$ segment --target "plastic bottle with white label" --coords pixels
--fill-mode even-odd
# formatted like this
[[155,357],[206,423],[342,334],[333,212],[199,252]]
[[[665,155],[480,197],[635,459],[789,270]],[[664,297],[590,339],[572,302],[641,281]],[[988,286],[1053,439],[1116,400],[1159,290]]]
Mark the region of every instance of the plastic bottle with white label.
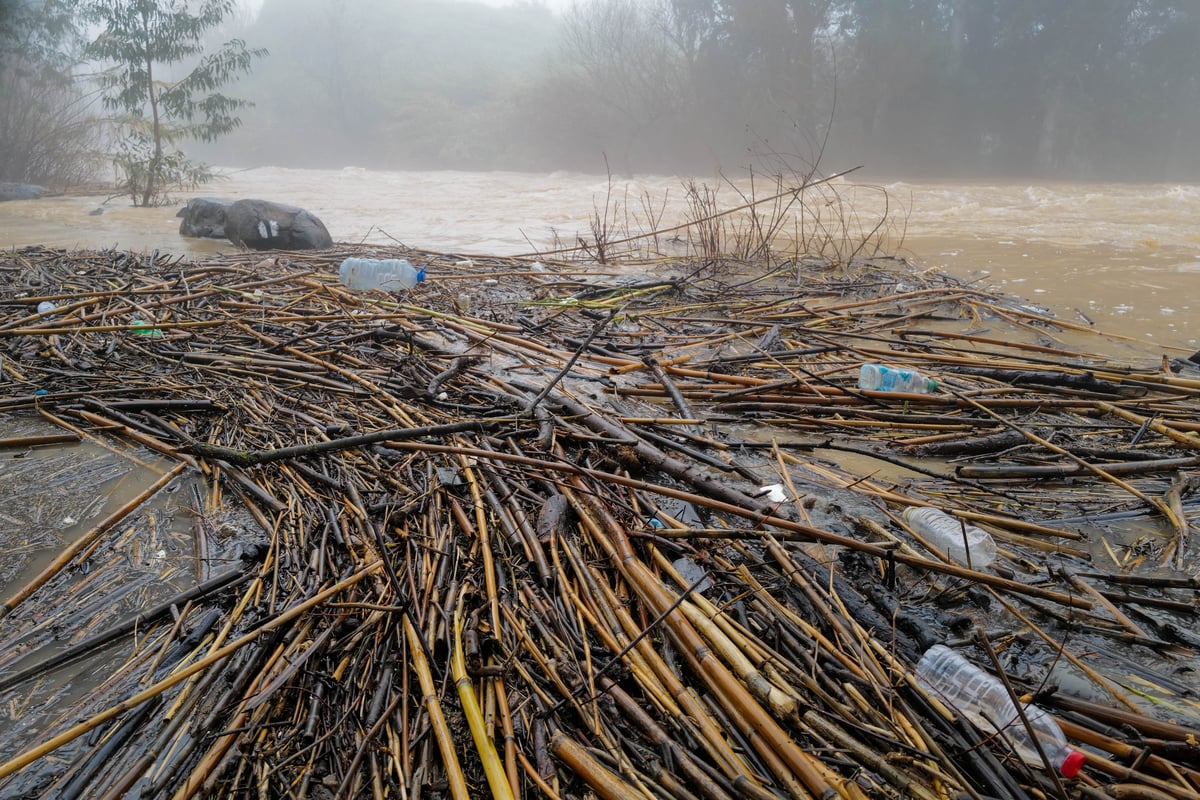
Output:
[[356,290],[380,289],[391,292],[397,292],[411,289],[426,279],[425,268],[416,269],[407,259],[373,259],[352,257],[344,260],[339,269],[339,281],[348,288]]
[[924,376],[916,370],[902,369],[878,364],[868,363],[861,365],[858,382],[858,388],[866,390],[927,394],[937,391],[937,382]]
[[1036,705],[1021,704],[1030,727],[1025,726],[1006,688],[996,677],[974,665],[955,650],[940,644],[932,647],[921,657],[916,669],[916,678],[937,698],[964,716],[986,733],[999,732],[1017,755],[1030,765],[1040,767],[1045,766],[1030,736],[1030,728],[1050,763],[1066,778],[1074,778],[1087,759],[1083,753],[1070,747],[1058,724],[1051,715]]
[[912,506],[903,512],[903,519],[926,540],[933,549],[961,565],[977,569],[985,568],[995,560],[997,553],[995,542],[989,533],[976,526],[965,524],[936,508]]

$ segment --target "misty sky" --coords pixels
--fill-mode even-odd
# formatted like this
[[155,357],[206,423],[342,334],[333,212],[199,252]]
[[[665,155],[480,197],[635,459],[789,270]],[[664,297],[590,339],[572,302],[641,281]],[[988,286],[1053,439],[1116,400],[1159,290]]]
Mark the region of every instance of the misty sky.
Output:
[[[534,0],[535,4],[543,5],[553,10],[560,11],[567,9],[576,0]],[[474,0],[495,7],[500,7],[513,5],[519,2],[527,1],[529,0]]]
[[[577,0],[443,0],[447,2],[475,2],[494,7],[504,7],[526,2],[532,2],[538,5],[543,5],[557,12],[565,11]],[[243,5],[256,14],[264,0],[242,0]]]

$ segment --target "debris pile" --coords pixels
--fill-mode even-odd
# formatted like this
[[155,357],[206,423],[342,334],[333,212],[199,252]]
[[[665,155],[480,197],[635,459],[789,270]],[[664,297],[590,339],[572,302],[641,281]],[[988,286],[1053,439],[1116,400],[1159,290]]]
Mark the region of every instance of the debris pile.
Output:
[[[648,263],[620,268],[390,251],[427,266],[429,280],[403,295],[349,291],[335,281],[341,253],[230,256],[199,262],[117,252],[70,253],[32,248],[0,256],[1,481],[19,469],[15,455],[78,437],[148,464],[144,487],[7,586],[0,616],[0,794],[26,797],[877,798],[1200,798],[1200,705],[1197,701],[1195,469],[1200,460],[1200,372],[1005,298],[885,258],[841,268],[793,262],[771,272],[716,260]],[[1014,754],[1007,737],[979,729],[913,677],[922,652],[944,642],[1050,713],[1087,762],[1072,780]],[[997,546],[992,564],[959,563],[927,544],[904,519],[904,509],[927,505],[988,532]],[[146,503],[181,486],[195,519],[191,548],[147,542]],[[864,362],[919,369],[937,385],[920,394],[859,390],[856,379]],[[93,663],[89,684],[68,665]]]

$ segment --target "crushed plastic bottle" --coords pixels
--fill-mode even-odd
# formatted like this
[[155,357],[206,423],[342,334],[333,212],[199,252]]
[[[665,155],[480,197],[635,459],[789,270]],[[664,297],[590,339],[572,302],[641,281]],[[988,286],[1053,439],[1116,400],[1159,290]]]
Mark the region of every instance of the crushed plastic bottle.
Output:
[[917,370],[902,369],[878,364],[868,363],[861,365],[857,387],[864,390],[926,394],[937,391],[937,382],[922,375]]
[[999,732],[1016,754],[1029,764],[1039,768],[1045,766],[1029,735],[1032,730],[1048,759],[1065,778],[1074,778],[1087,759],[1083,753],[1070,747],[1058,724],[1051,715],[1036,705],[1021,704],[1030,728],[1022,721],[1005,687],[996,677],[974,665],[955,650],[940,644],[932,647],[921,657],[916,669],[916,678],[939,699],[960,713],[986,733]]
[[352,257],[344,260],[339,269],[339,281],[348,288],[356,290],[381,289],[385,291],[396,292],[411,289],[426,278],[424,265],[418,270],[407,259],[373,259]]
[[56,305],[50,301],[43,301],[38,304],[37,309],[37,314],[44,314],[52,312],[56,309]]
[[964,523],[936,508],[915,506],[905,509],[903,519],[922,536],[935,550],[961,565],[981,570],[996,559],[997,551],[993,538],[988,532],[978,527]]
[[164,336],[163,332],[152,323],[139,319],[134,319],[131,323],[132,332],[136,335],[154,338],[160,338]]

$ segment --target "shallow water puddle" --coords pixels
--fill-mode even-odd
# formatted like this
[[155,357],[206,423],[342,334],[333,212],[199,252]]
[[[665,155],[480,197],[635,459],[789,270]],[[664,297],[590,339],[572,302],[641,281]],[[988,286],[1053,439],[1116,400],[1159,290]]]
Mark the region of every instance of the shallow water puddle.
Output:
[[[57,718],[75,713],[74,703],[92,692],[126,661],[145,657],[171,625],[170,615],[157,624],[139,623],[95,647],[86,644],[239,562],[235,546],[250,525],[243,511],[230,512],[215,505],[203,478],[150,451],[86,437],[75,444],[0,450],[0,611],[0,758],[10,754]],[[0,440],[62,433],[60,428],[31,414],[0,417]],[[76,654],[63,664],[47,666],[64,654]]]
[[[0,545],[5,555],[0,561],[0,592],[34,578],[61,549],[89,531],[110,513],[136,497],[169,469],[169,461],[149,452],[123,452],[86,438],[78,443],[0,451],[0,497],[5,498],[0,510]],[[6,417],[0,424],[6,438],[48,435],[63,431],[43,420],[30,417]]]

